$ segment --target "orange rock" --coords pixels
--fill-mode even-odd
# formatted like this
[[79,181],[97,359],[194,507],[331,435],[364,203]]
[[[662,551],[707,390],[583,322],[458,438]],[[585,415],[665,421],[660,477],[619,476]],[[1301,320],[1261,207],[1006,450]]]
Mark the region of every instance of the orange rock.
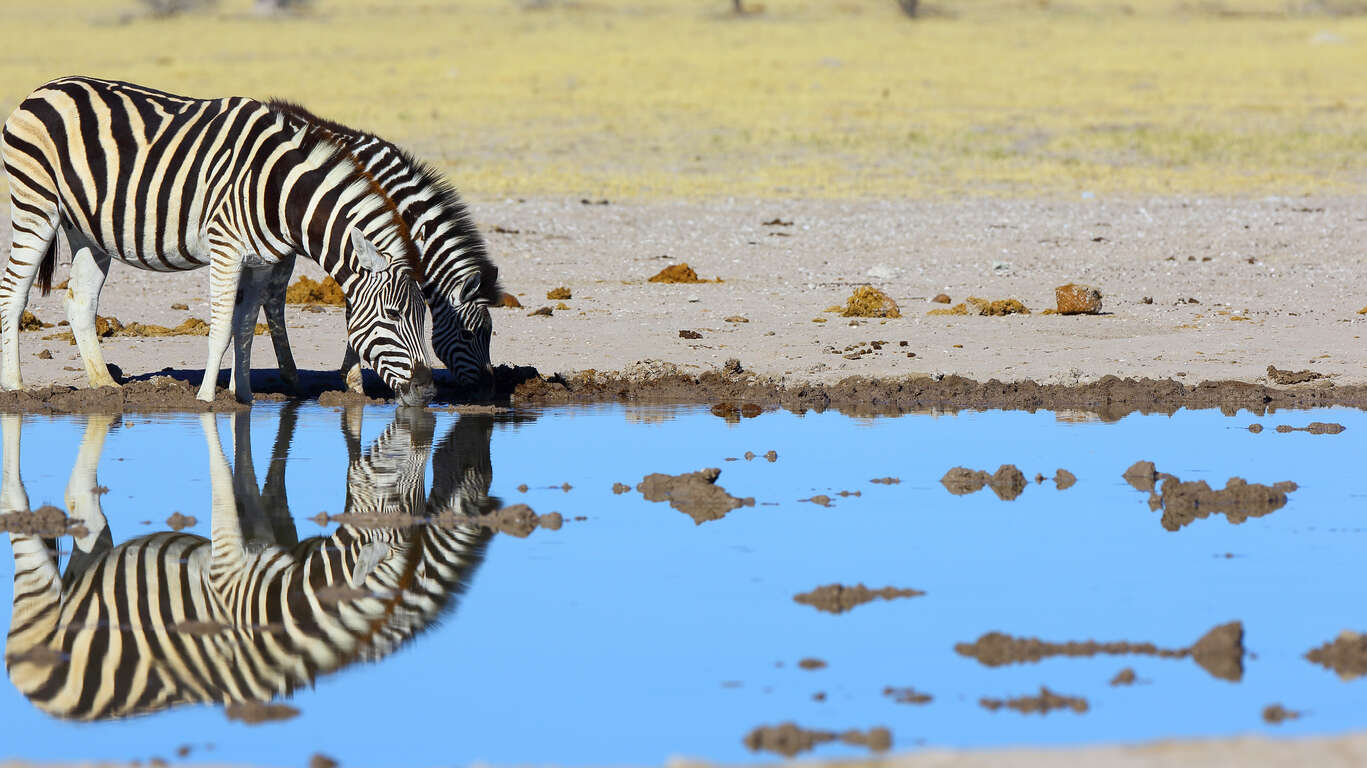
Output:
[[1071,283],[1056,288],[1057,313],[1063,315],[1086,314],[1099,314],[1102,307],[1102,299],[1101,292],[1096,288],[1085,285]]
[[935,296],[931,301],[934,303],[947,304],[951,304],[951,298],[947,294],[941,293]]

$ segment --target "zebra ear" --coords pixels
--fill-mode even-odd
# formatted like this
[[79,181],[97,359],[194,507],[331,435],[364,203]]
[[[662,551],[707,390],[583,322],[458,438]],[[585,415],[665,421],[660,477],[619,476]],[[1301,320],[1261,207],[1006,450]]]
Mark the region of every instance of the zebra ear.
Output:
[[350,235],[352,245],[360,268],[364,271],[383,271],[387,265],[387,261],[367,239],[356,229],[352,229]]
[[462,285],[460,293],[460,304],[466,304],[472,302],[478,297],[482,282],[480,271],[476,271],[471,276],[466,279]]

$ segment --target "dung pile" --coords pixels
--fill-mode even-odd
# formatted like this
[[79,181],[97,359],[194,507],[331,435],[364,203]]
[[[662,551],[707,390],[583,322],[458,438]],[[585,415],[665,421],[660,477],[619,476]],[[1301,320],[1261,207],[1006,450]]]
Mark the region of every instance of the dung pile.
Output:
[[897,303],[884,292],[871,286],[859,286],[850,296],[841,312],[842,317],[896,318],[902,317]]
[[1020,301],[1012,298],[990,300],[971,296],[964,302],[945,309],[933,309],[927,312],[928,315],[960,315],[1003,316],[1013,314],[1030,314],[1030,310]]
[[46,323],[42,321],[33,313],[25,309],[21,315],[19,326],[19,331],[31,331],[54,327],[51,323]]
[[649,501],[655,502],[666,501],[674,508],[690,516],[697,524],[722,518],[733,509],[743,506],[754,506],[753,497],[741,498],[733,497],[715,483],[720,474],[720,468],[707,468],[699,471],[672,476],[660,473],[653,473],[646,476],[636,489]]
[[819,587],[809,592],[801,593],[794,596],[794,602],[812,606],[818,610],[834,614],[840,614],[860,605],[879,599],[884,600],[922,596],[924,592],[913,589],[886,587],[879,589],[870,589],[861,583],[853,586],[846,586],[839,584],[832,584]]
[[708,281],[699,278],[696,272],[686,263],[669,265],[653,276],[648,278],[648,282],[657,283],[703,283]]
[[572,299],[572,292],[570,288],[562,286],[552,289],[546,293],[546,298],[549,300],[568,300]]
[[286,291],[286,303],[297,304],[315,304],[337,306],[345,306],[345,298],[340,287],[331,276],[325,276],[321,282],[315,281],[306,276],[301,276],[297,281],[289,286]]

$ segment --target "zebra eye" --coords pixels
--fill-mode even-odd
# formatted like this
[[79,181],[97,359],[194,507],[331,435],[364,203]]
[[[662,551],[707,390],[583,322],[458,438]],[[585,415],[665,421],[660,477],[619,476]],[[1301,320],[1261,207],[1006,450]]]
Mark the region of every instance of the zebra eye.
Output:
[[386,307],[384,311],[386,316],[391,320],[399,320],[401,316],[400,311],[396,308],[390,307]]

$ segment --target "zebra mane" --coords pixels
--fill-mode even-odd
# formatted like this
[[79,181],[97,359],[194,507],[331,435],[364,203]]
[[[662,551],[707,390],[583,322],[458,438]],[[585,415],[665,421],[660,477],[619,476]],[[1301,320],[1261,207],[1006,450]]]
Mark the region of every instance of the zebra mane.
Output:
[[[299,104],[281,99],[271,99],[264,103],[272,110],[303,124],[319,135],[336,144],[341,144],[344,151],[351,155],[344,145],[347,141],[358,138],[378,141],[394,153],[399,161],[416,171],[424,186],[435,194],[437,206],[449,223],[448,236],[456,238],[460,245],[460,260],[476,268],[481,278],[478,298],[488,304],[498,304],[502,295],[502,289],[497,280],[498,270],[489,258],[485,242],[475,226],[467,206],[454,186],[441,174],[429,164],[389,141],[370,133],[318,116]],[[352,159],[363,172],[369,175],[352,154]],[[415,268],[415,274],[425,276],[426,271]]]
[[424,275],[422,259],[412,233],[394,201],[385,191],[374,177],[357,159],[345,144],[345,136],[334,129],[338,125],[325,120],[326,125],[320,125],[301,116],[308,112],[298,105],[276,100],[264,102],[268,110],[284,119],[289,126],[300,129],[302,133],[301,149],[305,151],[324,150],[331,153],[332,158],[349,163],[353,170],[346,185],[355,184],[364,186],[389,214],[391,224],[398,236],[400,254],[416,278]]

